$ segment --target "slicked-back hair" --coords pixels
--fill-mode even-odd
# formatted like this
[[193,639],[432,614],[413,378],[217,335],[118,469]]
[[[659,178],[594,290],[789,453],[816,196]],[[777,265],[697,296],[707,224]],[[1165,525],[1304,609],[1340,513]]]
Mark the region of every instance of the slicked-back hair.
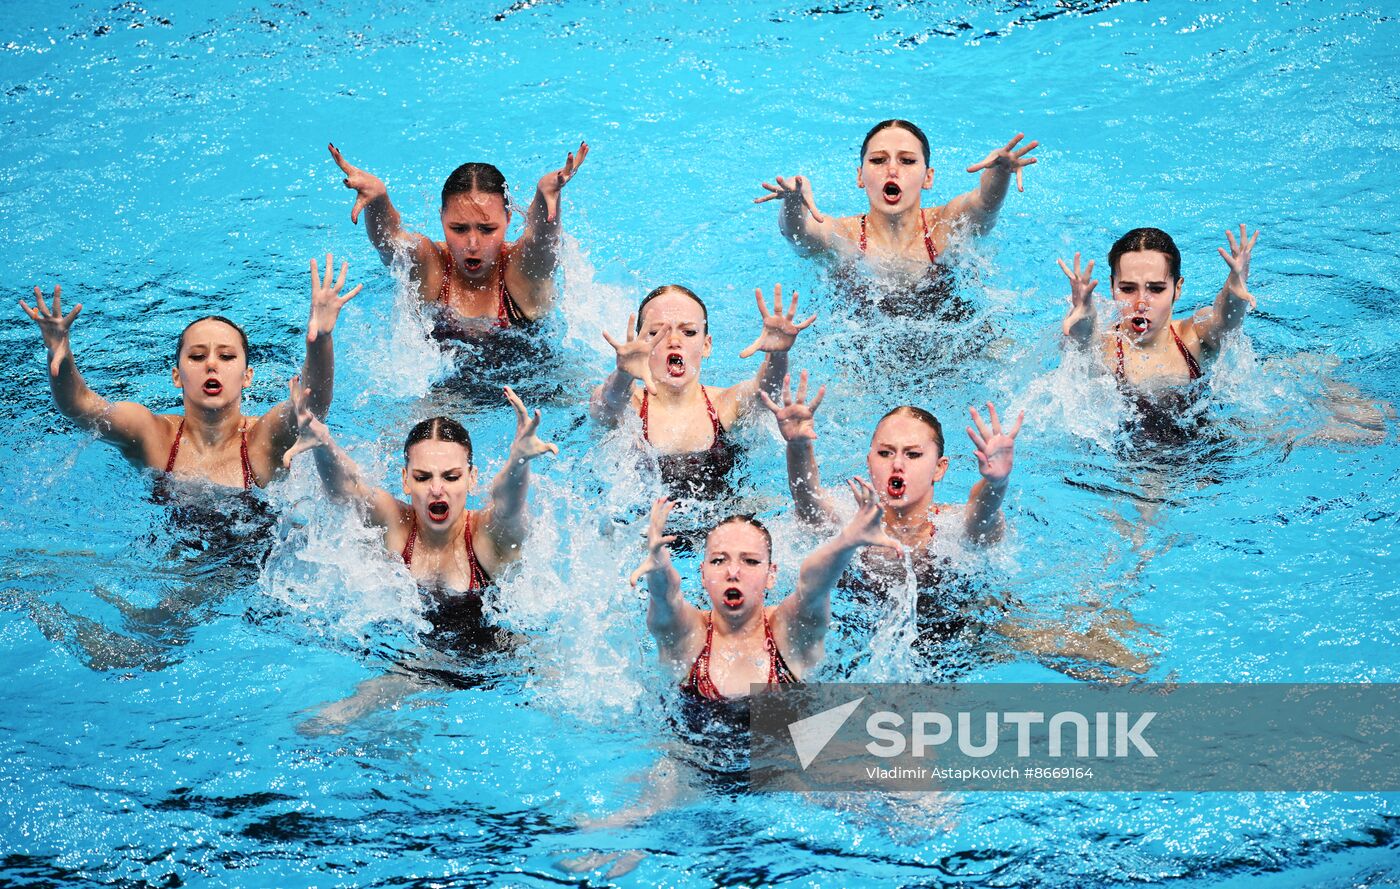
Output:
[[867,147],[874,136],[885,129],[896,128],[902,129],[914,135],[921,145],[924,160],[927,167],[930,163],[931,157],[929,141],[921,129],[910,121],[899,119],[889,119],[877,123],[866,135],[861,146],[859,161],[863,165]]
[[441,195],[441,202],[444,207],[452,196],[459,194],[482,193],[501,196],[509,211],[506,179],[499,169],[493,165],[481,162],[470,162],[461,165],[451,173],[442,188]]
[[758,530],[762,535],[768,551],[768,562],[772,562],[772,540],[770,532],[763,523],[752,514],[744,513],[742,514],[734,514],[722,519],[709,529],[706,535],[707,542],[710,535],[725,525],[737,523],[748,525]]
[[409,452],[413,445],[423,441],[445,441],[462,445],[467,451],[468,466],[472,466],[473,449],[468,430],[457,421],[447,417],[437,416],[420,421],[409,432],[404,445],[404,459],[408,460]]
[[704,324],[703,334],[708,335],[708,313],[704,302],[689,288],[679,284],[667,284],[656,288],[645,296],[638,307],[636,315],[636,332],[642,332],[644,310],[651,301],[671,291],[678,292],[694,301],[701,307]]
[[891,410],[881,418],[876,428],[888,418],[898,415],[908,416],[924,424],[929,427],[940,458],[944,455],[945,444],[943,430],[940,422],[933,414],[922,408],[911,405],[901,405]]
[[244,351],[245,365],[251,362],[249,341],[246,332],[237,323],[221,315],[208,315],[191,321],[182,331],[177,341],[176,362],[178,364],[186,335],[193,326],[207,320],[213,320],[224,324],[232,328],[238,333]]
[[1135,228],[1122,236],[1110,247],[1109,258],[1111,277],[1116,278],[1120,259],[1125,253],[1154,251],[1166,255],[1172,281],[1180,280],[1181,254],[1173,239],[1163,230],[1151,227]]

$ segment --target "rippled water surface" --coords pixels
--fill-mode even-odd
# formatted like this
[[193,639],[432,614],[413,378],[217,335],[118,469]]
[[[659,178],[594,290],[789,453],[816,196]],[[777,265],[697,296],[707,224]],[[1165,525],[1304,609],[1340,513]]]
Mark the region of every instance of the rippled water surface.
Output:
[[[1347,794],[980,794],[921,803],[872,795],[840,801],[698,792],[631,826],[589,823],[658,801],[676,740],[640,597],[624,580],[641,556],[640,519],[654,484],[629,455],[628,432],[599,443],[584,401],[611,364],[602,329],[619,330],[641,295],[661,282],[687,282],[709,302],[714,348],[705,379],[726,386],[757,369],[737,356],[757,330],[752,290],[781,281],[822,314],[792,356],[828,387],[817,444],[828,483],[860,472],[872,424],[894,403],[915,402],[944,417],[952,465],[938,499],[960,501],[977,474],[963,422],[967,405],[990,400],[1027,411],[1009,503],[1010,538],[985,557],[949,550],[975,583],[1027,626],[1104,634],[1141,672],[1056,658],[999,639],[916,658],[893,627],[876,641],[838,629],[826,675],[1006,682],[1101,676],[1187,681],[1397,681],[1397,456],[1387,404],[1399,395],[1396,249],[1400,24],[1390,3],[1093,2],[740,4],[412,3],[11,4],[0,10],[0,279],[12,300],[57,282],[86,306],[73,331],[80,368],[98,392],[177,410],[168,370],[175,335],[191,318],[216,310],[243,322],[255,343],[250,413],[278,400],[301,359],[308,257],[334,250],[367,287],[341,318],[333,429],[367,469],[393,489],[402,434],[414,419],[447,410],[469,423],[485,474],[498,468],[514,427],[496,387],[509,381],[542,410],[561,457],[537,463],[531,553],[491,605],[527,643],[494,659],[424,663],[416,592],[352,515],[327,505],[307,465],[252,504],[232,500],[205,516],[150,502],[148,480],[55,413],[36,330],[15,310],[0,325],[0,359],[12,369],[3,414],[0,576],[0,880],[28,884],[465,885],[646,884],[1359,886],[1398,880],[1395,797]],[[514,365],[436,347],[357,226],[325,143],[385,179],[408,224],[436,236],[440,181],[463,160],[492,160],[520,199],[584,137],[594,150],[566,193],[561,310],[543,334],[549,346]],[[864,207],[852,175],[864,130],[883,117],[909,117],[930,132],[938,203],[975,184],[964,169],[1020,130],[1043,142],[1023,194],[1011,193],[993,235],[968,248],[956,271],[968,319],[875,319],[829,271],[794,255],[777,234],[775,207],[750,203],[774,174],[810,175],[822,210],[847,215]],[[1215,250],[1239,221],[1262,227],[1251,284],[1261,304],[1210,375],[1206,435],[1185,449],[1133,447],[1118,434],[1125,405],[1058,352],[1065,287],[1055,257],[1104,256],[1116,235],[1140,224],[1167,228],[1184,251],[1182,314],[1212,299],[1226,271]],[[737,431],[748,447],[734,496],[773,524],[783,590],[812,541],[790,518],[780,440],[764,422]],[[449,676],[372,713],[324,712],[364,681]],[[878,625],[881,615],[838,600],[843,623]],[[698,602],[693,559],[681,563]]]

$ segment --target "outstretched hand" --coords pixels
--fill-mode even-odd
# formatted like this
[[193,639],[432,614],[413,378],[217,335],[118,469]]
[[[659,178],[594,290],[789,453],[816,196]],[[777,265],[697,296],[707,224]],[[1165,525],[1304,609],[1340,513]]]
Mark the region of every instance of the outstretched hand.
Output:
[[993,151],[982,161],[968,167],[966,172],[971,173],[987,169],[1004,170],[1008,175],[1014,171],[1018,191],[1024,191],[1023,182],[1023,168],[1038,162],[1038,158],[1026,156],[1039,145],[1039,141],[1033,141],[1017,151],[1016,146],[1024,137],[1024,133],[1019,133],[1002,148]]
[[1072,270],[1062,259],[1057,259],[1057,263],[1070,282],[1071,292],[1068,300],[1071,306],[1070,312],[1064,323],[1064,331],[1067,335],[1075,323],[1093,312],[1093,292],[1099,281],[1092,277],[1095,261],[1091,259],[1081,271],[1080,255],[1077,251],[1074,255],[1074,265]]
[[763,320],[762,330],[758,338],[747,348],[740,353],[740,358],[747,358],[759,351],[770,353],[789,351],[799,333],[815,322],[817,315],[813,315],[801,322],[794,321],[799,295],[794,291],[790,306],[784,309],[781,283],[774,286],[773,310],[769,312],[761,287],[755,290],[756,301]]
[[657,570],[663,570],[670,566],[670,555],[668,546],[676,540],[676,536],[664,534],[666,522],[674,506],[674,502],[663,496],[654,502],[650,515],[647,538],[648,553],[644,561],[630,577],[629,582],[633,588],[645,576]]
[[330,154],[345,176],[343,183],[346,187],[356,191],[357,196],[351,212],[352,223],[358,224],[358,217],[362,210],[371,203],[387,194],[386,185],[377,177],[346,162],[340,151],[332,144],[327,144]]
[[537,191],[544,200],[546,208],[546,221],[553,222],[558,218],[559,195],[564,185],[571,180],[587,156],[589,148],[586,142],[581,142],[577,152],[568,153],[565,165],[561,168],[546,174],[539,180]]
[[289,382],[289,398],[296,426],[297,438],[293,445],[284,453],[282,461],[284,468],[290,469],[294,457],[303,452],[331,444],[331,436],[324,422],[317,417],[310,406],[311,389],[302,387],[300,375],[295,375]]
[[801,372],[796,398],[792,393],[790,375],[785,375],[783,383],[782,405],[777,404],[762,388],[758,394],[763,403],[775,416],[781,436],[789,443],[801,441],[814,441],[817,436],[815,429],[814,414],[825,394],[825,385],[821,386],[811,401],[807,403],[808,375],[805,370]]
[[50,357],[49,370],[50,374],[56,376],[63,359],[70,351],[69,332],[74,321],[83,308],[81,303],[77,304],[67,315],[63,314],[61,304],[61,286],[55,286],[52,295],[51,304],[46,305],[41,288],[35,285],[34,292],[36,308],[29,307],[23,300],[19,300],[19,306],[39,327],[46,348]]
[[342,298],[339,293],[344,287],[349,263],[342,261],[339,278],[333,281],[334,262],[332,254],[328,253],[326,257],[326,269],[322,280],[316,259],[311,258],[310,267],[312,293],[310,319],[308,323],[307,340],[312,343],[321,335],[331,333],[336,325],[340,311],[346,303],[361,291],[362,285],[357,285]]
[[876,546],[891,549],[897,554],[903,555],[903,546],[898,541],[886,532],[883,521],[884,511],[880,504],[878,494],[866,479],[851,479],[848,483],[856,502],[857,510],[850,522],[846,525],[842,532],[848,543],[854,546]]
[[968,408],[976,428],[969,426],[966,430],[976,449],[979,472],[989,485],[1000,487],[1006,484],[1013,467],[1014,459],[1014,443],[1024,421],[1024,411],[1020,412],[1013,428],[1008,432],[1003,431],[995,406],[990,401],[986,403],[989,413],[989,422],[985,423],[975,406]]
[[824,222],[825,218],[816,208],[810,180],[799,175],[788,179],[780,176],[776,177],[777,186],[764,181],[761,186],[770,193],[754,199],[754,203],[761,203],[781,198],[786,203],[797,202],[806,208],[816,222]]
[[616,352],[616,368],[618,372],[641,382],[648,392],[653,395],[657,395],[657,389],[650,367],[650,354],[656,340],[660,337],[668,335],[674,326],[672,322],[665,322],[655,330],[645,334],[636,332],[636,314],[629,316],[624,342],[620,343],[604,330],[603,337]]
[[1227,253],[1223,247],[1217,249],[1231,270],[1225,286],[1235,298],[1247,302],[1251,309],[1256,307],[1256,300],[1248,290],[1247,285],[1250,267],[1251,254],[1259,233],[1257,229],[1252,235],[1248,235],[1247,226],[1241,223],[1238,240],[1230,229],[1226,233],[1231,250]]
[[511,447],[511,460],[528,461],[547,453],[557,456],[558,448],[555,444],[543,441],[536,436],[542,419],[542,413],[537,409],[531,417],[522,401],[510,387],[504,387],[505,397],[514,408],[516,413],[516,432]]

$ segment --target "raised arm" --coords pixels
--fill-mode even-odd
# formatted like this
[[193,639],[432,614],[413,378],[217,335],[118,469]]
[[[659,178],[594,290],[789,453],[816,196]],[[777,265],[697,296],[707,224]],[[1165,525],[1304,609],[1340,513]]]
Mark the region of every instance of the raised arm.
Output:
[[530,474],[529,465],[532,460],[546,453],[558,455],[558,447],[536,437],[543,416],[538,409],[531,418],[520,398],[507,386],[503,393],[516,412],[516,431],[506,462],[492,483],[490,506],[485,510],[484,529],[495,550],[495,562],[502,563],[517,560],[528,529],[526,505]]
[[761,186],[770,193],[754,199],[754,203],[761,203],[778,199],[782,200],[779,221],[780,231],[802,255],[809,255],[832,251],[835,232],[834,222],[820,213],[816,208],[810,180],[806,177],[799,175],[788,179],[780,176],[776,177],[776,186],[765,182]]
[[1020,413],[1013,428],[1004,433],[995,406],[988,401],[989,423],[984,423],[976,408],[969,408],[976,429],[967,426],[967,432],[975,447],[981,479],[972,488],[965,509],[965,537],[976,545],[986,545],[998,542],[1004,534],[1004,522],[1001,509],[1008,487],[1014,460],[1014,443],[1024,419],[1024,412]]
[[[349,263],[342,262],[338,279],[333,279],[334,261],[332,254],[327,253],[324,277],[320,272],[315,257],[310,262],[311,296],[306,336],[306,355],[299,380],[307,392],[306,405],[318,419],[325,419],[333,397],[334,383],[334,352],[333,333],[341,310],[347,302],[360,292],[362,285],[357,285],[342,297]],[[268,436],[274,465],[282,463],[285,452],[292,447],[300,432],[292,401],[288,399],[274,406],[259,422],[253,434]]]
[[950,201],[946,208],[950,221],[960,217],[966,218],[974,234],[984,234],[993,227],[1008,190],[1012,174],[1015,174],[1018,191],[1023,191],[1023,168],[1037,162],[1037,158],[1027,155],[1041,144],[1035,140],[1018,150],[1016,146],[1025,136],[1020,132],[1002,148],[993,150],[983,161],[967,167],[967,173],[982,172],[977,188]]
[[590,412],[594,419],[610,427],[619,425],[630,409],[634,380],[640,382],[651,394],[656,395],[656,385],[651,373],[649,361],[652,348],[657,337],[668,335],[673,325],[669,322],[660,325],[656,330],[643,334],[636,331],[636,314],[628,318],[624,342],[620,343],[604,330],[603,337],[616,352],[616,368],[601,385],[595,389],[590,402]]
[[348,163],[334,144],[327,146],[333,159],[344,174],[343,184],[357,193],[351,212],[352,223],[357,224],[360,212],[365,212],[366,230],[371,243],[377,250],[383,263],[387,266],[393,262],[396,251],[408,248],[415,261],[418,249],[431,249],[431,242],[422,235],[404,231],[399,213],[390,200],[384,182],[372,174]]
[[641,566],[631,575],[630,582],[634,588],[640,580],[645,579],[649,594],[647,621],[648,629],[656,640],[663,659],[674,661],[682,660],[686,643],[696,631],[704,627],[700,610],[685,601],[681,593],[681,579],[670,558],[669,545],[677,538],[664,533],[666,521],[674,505],[668,498],[663,497],[654,502],[648,526],[648,554]]
[[774,611],[775,622],[786,635],[790,655],[808,667],[821,660],[831,613],[830,592],[858,549],[870,545],[886,547],[902,553],[901,545],[886,533],[883,526],[883,513],[876,491],[863,479],[852,479],[849,484],[858,506],[854,517],[838,534],[813,550],[802,563],[794,592],[780,603]]
[[814,451],[815,430],[814,413],[824,397],[825,387],[821,386],[811,401],[807,402],[808,374],[802,371],[797,396],[793,399],[789,376],[784,378],[781,407],[765,393],[760,392],[760,397],[767,408],[774,413],[780,433],[786,442],[787,462],[789,488],[800,519],[808,524],[835,527],[839,524],[839,517],[827,492],[821,488],[819,469]]
[[295,456],[305,451],[311,451],[324,485],[334,499],[358,504],[365,509],[371,522],[378,527],[387,527],[402,517],[401,505],[385,490],[368,483],[353,460],[335,443],[326,425],[311,411],[309,390],[302,387],[299,377],[293,377],[289,383],[289,402],[297,424],[297,439],[282,457],[282,465],[289,469]]
[[[552,279],[557,269],[561,229],[560,206],[560,191],[573,177],[588,155],[589,146],[583,141],[576,152],[569,153],[563,167],[546,174],[539,180],[536,191],[527,211],[525,229],[515,246],[519,272],[533,282],[544,282]],[[521,305],[534,316],[548,310],[553,288],[523,288],[534,297],[532,305]]]
[[774,286],[773,309],[769,311],[761,288],[755,290],[755,297],[762,319],[762,326],[759,336],[751,345],[740,353],[740,358],[748,358],[761,350],[766,355],[755,377],[728,390],[728,394],[739,402],[739,413],[744,413],[756,405],[760,392],[772,399],[778,398],[788,369],[788,354],[799,333],[813,324],[817,318],[815,314],[800,322],[795,321],[799,294],[794,291],[790,305],[785,310],[781,283]]
[[1240,327],[1246,314],[1257,305],[1247,286],[1252,250],[1258,236],[1258,230],[1249,236],[1246,225],[1241,224],[1238,240],[1230,230],[1226,232],[1231,251],[1217,248],[1230,270],[1225,283],[1211,307],[1198,311],[1190,321],[1205,350],[1213,354],[1218,351],[1224,336]]
[[159,419],[142,405],[132,402],[109,402],[90,389],[77,369],[69,337],[70,329],[84,306],[78,304],[66,315],[62,314],[61,287],[54,287],[51,303],[46,304],[41,290],[37,285],[34,289],[36,305],[33,309],[21,300],[19,306],[38,325],[47,353],[47,367],[51,391],[56,405],[62,414],[84,428],[92,430],[102,438],[118,447],[126,458],[137,465],[144,465],[144,443],[158,433]]
[[1068,299],[1070,308],[1062,324],[1062,332],[1068,343],[1080,348],[1087,347],[1092,343],[1096,327],[1097,314],[1093,301],[1093,292],[1099,281],[1092,278],[1094,263],[1091,259],[1081,272],[1079,253],[1075,253],[1073,271],[1063,260],[1057,259],[1058,264],[1070,282],[1071,293]]

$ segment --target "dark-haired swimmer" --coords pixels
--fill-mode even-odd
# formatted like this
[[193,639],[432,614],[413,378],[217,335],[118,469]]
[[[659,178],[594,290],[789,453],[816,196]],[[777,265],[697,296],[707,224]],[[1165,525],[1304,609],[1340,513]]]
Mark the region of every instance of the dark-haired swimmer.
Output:
[[[429,620],[435,611],[453,623],[458,615],[472,612],[479,621],[482,592],[505,566],[519,559],[528,527],[527,500],[530,461],[546,453],[558,454],[558,446],[541,441],[536,434],[542,417],[538,409],[531,418],[515,393],[506,387],[505,396],[516,411],[516,431],[506,463],[492,484],[490,504],[482,510],[468,510],[465,502],[477,484],[470,437],[465,428],[450,418],[434,417],[414,425],[405,442],[402,487],[408,504],[366,481],[351,458],[335,444],[327,427],[311,411],[296,377],[290,385],[299,439],[286,456],[287,465],[300,452],[312,450],[319,474],[332,497],[363,506],[371,523],[384,530],[385,549],[400,555],[414,578],[434,595]],[[451,632],[469,631],[475,627],[441,626],[434,620],[436,629]]]
[[1191,383],[1203,376],[1202,364],[1218,354],[1224,337],[1241,326],[1245,316],[1257,303],[1247,287],[1251,254],[1259,232],[1250,235],[1242,224],[1238,239],[1232,231],[1225,232],[1231,249],[1218,248],[1230,272],[1212,304],[1180,322],[1172,320],[1173,308],[1183,289],[1180,251],[1167,233],[1157,228],[1136,228],[1118,239],[1109,252],[1111,290],[1119,319],[1096,344],[1097,313],[1092,298],[1098,281],[1092,277],[1094,261],[1081,268],[1077,252],[1072,270],[1063,260],[1056,260],[1071,284],[1070,307],[1061,330],[1070,343],[1083,348],[1097,348],[1107,366],[1125,388],[1140,391]]
[[[125,401],[109,402],[90,389],[77,369],[69,337],[70,329],[83,307],[80,303],[65,315],[61,303],[61,288],[56,287],[47,305],[39,288],[35,287],[36,308],[21,301],[20,306],[39,327],[48,353],[49,380],[55,403],[64,415],[116,446],[130,463],[181,478],[194,478],[229,487],[248,489],[267,485],[281,472],[284,456],[298,437],[292,402],[283,401],[258,418],[242,414],[242,392],[252,383],[253,371],[248,365],[248,338],[241,328],[223,316],[208,316],[190,323],[178,338],[172,382],[182,392],[183,414],[155,414],[141,404]],[[314,259],[310,263],[312,287],[303,376],[307,384],[306,408],[319,418],[329,410],[334,388],[333,331],[342,307],[362,289],[359,285],[341,297],[348,265],[342,263],[338,280],[333,277],[333,258],[328,254],[323,278]]]
[[878,122],[867,134],[861,148],[856,184],[865,191],[870,207],[864,214],[837,218],[822,215],[816,208],[810,179],[800,175],[762,184],[769,193],[754,200],[758,203],[781,198],[780,230],[803,255],[863,256],[899,268],[922,268],[942,262],[956,227],[966,224],[973,235],[981,235],[992,229],[1014,172],[1018,190],[1023,190],[1022,169],[1038,160],[1028,154],[1040,144],[1034,141],[1018,149],[1022,133],[967,168],[967,172],[982,172],[978,187],[941,205],[925,209],[921,205],[921,192],[932,187],[934,179],[928,139],[918,127],[908,121],[895,119]]
[[504,177],[496,167],[485,163],[466,163],[455,169],[442,187],[440,216],[445,240],[441,243],[403,229],[399,213],[390,201],[385,184],[377,177],[348,163],[333,144],[328,149],[345,176],[344,184],[358,193],[350,215],[354,223],[363,209],[368,236],[387,266],[401,250],[408,256],[410,276],[423,300],[440,308],[437,336],[467,338],[489,329],[524,325],[539,319],[550,310],[555,296],[554,276],[558,263],[560,236],[560,192],[586,159],[589,147],[583,142],[562,168],[543,175],[528,208],[524,232],[514,244],[505,241],[511,214]]
[[647,627],[657,641],[659,658],[682,677],[681,690],[696,699],[729,700],[747,696],[752,684],[782,685],[796,682],[822,660],[831,611],[830,592],[854,554],[865,546],[883,547],[898,552],[899,544],[884,531],[879,497],[864,479],[850,482],[858,506],[854,518],[836,535],[816,548],[802,563],[795,590],[775,605],[767,605],[764,594],[775,585],[777,566],[771,560],[771,538],[766,528],[751,516],[730,516],[712,528],[706,538],[700,581],[712,607],[707,612],[687,603],[681,592],[681,579],[670,558],[668,544],[676,539],[664,533],[672,502],[662,497],[653,505],[648,532],[648,556],[632,577],[633,585],[645,578],[649,592]]
[[[936,504],[933,488],[948,470],[942,426],[932,413],[907,404],[890,410],[875,427],[866,461],[870,476],[884,506],[884,528],[895,540],[917,552],[929,543],[937,531],[934,516],[961,513],[961,533],[970,542],[980,545],[994,543],[1001,539],[1005,525],[1001,511],[1014,461],[1014,445],[1025,415],[1021,413],[1009,431],[1003,429],[995,407],[988,402],[989,418],[985,422],[976,408],[968,409],[976,428],[968,427],[982,478],[973,487],[963,507]],[[824,385],[809,402],[807,373],[802,373],[795,398],[788,378],[784,380],[782,405],[763,394],[764,403],[777,419],[779,430],[787,445],[788,484],[801,520],[831,528],[839,524],[838,514],[822,484],[813,444],[816,437],[814,413],[826,394]]]
[[660,454],[661,479],[676,495],[709,499],[733,464],[735,455],[726,435],[736,422],[756,406],[760,391],[776,396],[787,369],[788,353],[800,332],[814,323],[816,316],[796,321],[797,293],[785,308],[781,285],[775,286],[771,312],[760,289],[754,292],[763,323],[757,339],[739,355],[742,359],[764,351],[765,359],[753,379],[723,388],[708,388],[700,382],[702,363],[712,349],[706,306],[692,291],[679,285],[665,285],[650,292],[630,318],[623,343],[604,332],[605,339],[616,350],[616,368],[594,392],[590,408],[594,418],[608,426],[617,426],[629,413],[641,416],[643,437]]

